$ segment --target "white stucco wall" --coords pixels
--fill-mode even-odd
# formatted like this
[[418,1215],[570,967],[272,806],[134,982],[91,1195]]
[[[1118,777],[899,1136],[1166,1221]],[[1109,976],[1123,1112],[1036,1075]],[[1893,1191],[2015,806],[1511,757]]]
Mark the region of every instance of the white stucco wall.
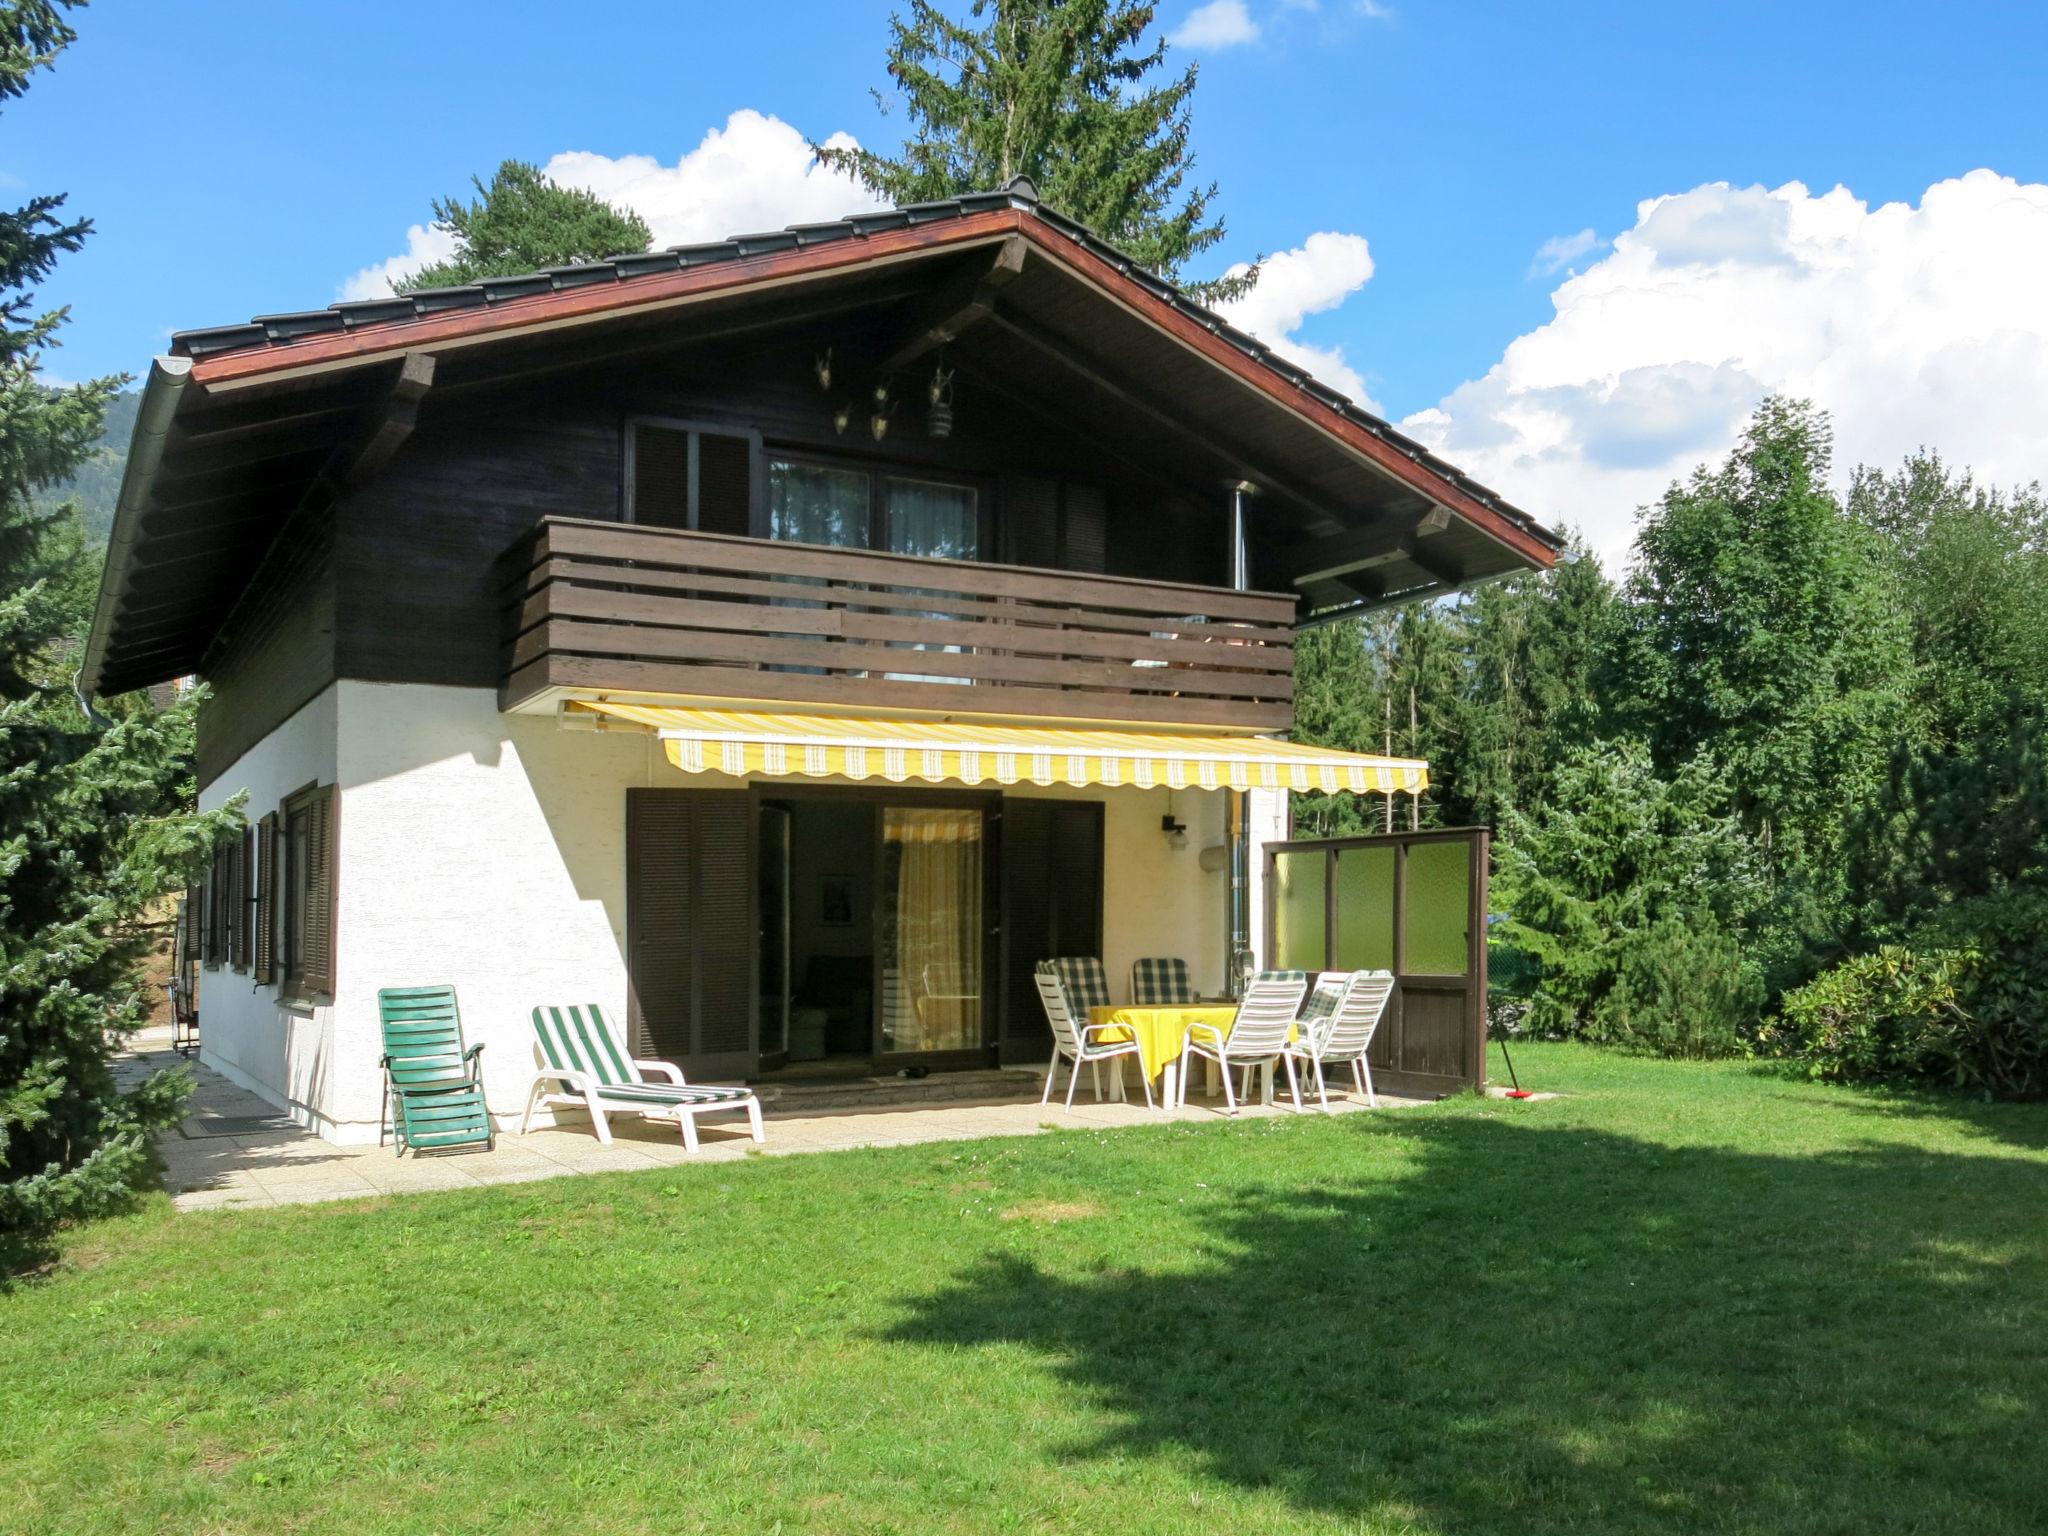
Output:
[[[290,1009],[278,1005],[276,986],[257,987],[250,972],[222,968],[200,970],[198,1001],[202,1036],[201,1061],[291,1112],[302,1123],[320,1125],[331,1074],[335,1022],[332,1008]],[[214,810],[245,791],[245,813],[252,823],[278,807],[285,797],[309,785],[335,782],[339,692],[331,687],[304,706],[198,795],[201,809]]]
[[[503,1123],[520,1113],[533,1068],[529,1011],[540,1002],[595,1001],[625,1021],[625,790],[638,785],[733,786],[738,780],[678,774],[648,734],[565,730],[551,718],[501,715],[493,691],[341,682],[254,749],[201,796],[209,806],[246,787],[252,820],[310,781],[340,783],[335,1004],[295,1013],[235,973],[205,972],[201,1000],[205,1059],[284,1105],[335,1141],[375,1139],[381,1090],[376,992],[380,987],[448,982],[457,986],[467,1040],[482,1043],[486,1094]],[[1222,988],[1225,962],[1225,873],[1201,870],[1200,850],[1224,839],[1224,795],[1186,790],[1171,795],[1172,811],[1189,827],[1188,847],[1175,850],[1161,830],[1168,792],[1020,789],[1020,794],[1105,801],[1105,964],[1117,995],[1127,992],[1132,960],[1144,955],[1182,955],[1202,992]],[[1258,842],[1284,834],[1284,796],[1253,797],[1255,901]]]

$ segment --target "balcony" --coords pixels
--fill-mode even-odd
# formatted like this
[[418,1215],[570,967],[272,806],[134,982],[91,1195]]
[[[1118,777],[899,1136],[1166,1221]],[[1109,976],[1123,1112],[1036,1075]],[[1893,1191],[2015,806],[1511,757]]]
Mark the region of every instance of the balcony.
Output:
[[1281,731],[1292,725],[1293,597],[1116,577],[906,556],[566,518],[547,518],[509,553],[505,601],[507,653],[500,707],[513,710],[571,689],[821,705],[851,713],[901,709],[1250,731]]

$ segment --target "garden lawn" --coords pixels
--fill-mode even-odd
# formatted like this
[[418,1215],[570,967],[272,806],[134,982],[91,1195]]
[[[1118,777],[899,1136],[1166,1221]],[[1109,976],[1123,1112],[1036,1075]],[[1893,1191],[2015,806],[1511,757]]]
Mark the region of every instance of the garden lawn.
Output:
[[1464,1099],[1421,1110],[859,1151],[267,1211],[175,1215],[164,1202],[72,1236],[55,1267],[0,1294],[0,1528],[24,1531],[962,1532],[1613,1531],[2041,1532],[2048,1517],[2048,1108],[1853,1094],[1729,1065],[1669,1064],[1535,1045],[1517,1055],[1524,1079],[1569,1096],[1527,1105]]

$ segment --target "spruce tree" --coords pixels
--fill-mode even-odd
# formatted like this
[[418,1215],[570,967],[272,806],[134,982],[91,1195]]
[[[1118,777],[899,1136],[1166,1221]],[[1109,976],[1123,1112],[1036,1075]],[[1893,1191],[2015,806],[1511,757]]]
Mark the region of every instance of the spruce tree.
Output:
[[510,159],[503,161],[488,186],[473,176],[474,202],[451,196],[434,202],[434,228],[456,237],[458,254],[392,284],[396,293],[471,283],[484,278],[520,275],[551,267],[599,261],[614,255],[644,252],[653,240],[649,227],[636,213],[616,208],[587,190],[563,187],[549,180],[532,164]]
[[[892,16],[888,66],[913,129],[896,158],[861,149],[813,146],[821,161],[855,175],[869,190],[899,205],[999,188],[1020,174],[1031,179],[1042,201],[1094,231],[1155,272],[1179,282],[1188,263],[1224,238],[1225,225],[1210,213],[1216,186],[1188,185],[1192,96],[1198,67],[1167,75],[1167,44],[1146,41],[1155,7],[1133,0],[975,0],[964,19],[955,20],[930,0],[910,0],[909,12]],[[1239,296],[1256,281],[1256,267],[1239,277],[1189,286],[1211,302]],[[885,113],[892,103],[876,93]]]
[[[39,196],[0,218],[0,1274],[22,1255],[19,1246],[63,1220],[104,1210],[148,1176],[147,1132],[178,1114],[188,1079],[160,1073],[125,1095],[113,1083],[109,1057],[122,1038],[145,1020],[151,1001],[139,972],[151,906],[196,873],[230,814],[191,816],[191,706],[157,711],[141,700],[118,703],[113,721],[90,718],[71,686],[90,596],[75,507],[38,510],[36,495],[72,472],[99,435],[107,400],[123,381],[110,377],[58,390],[39,380],[40,361],[66,314],[37,311],[33,287],[90,234],[90,222],[66,217],[62,196]],[[0,100],[17,99],[73,38],[64,0],[0,0]]]

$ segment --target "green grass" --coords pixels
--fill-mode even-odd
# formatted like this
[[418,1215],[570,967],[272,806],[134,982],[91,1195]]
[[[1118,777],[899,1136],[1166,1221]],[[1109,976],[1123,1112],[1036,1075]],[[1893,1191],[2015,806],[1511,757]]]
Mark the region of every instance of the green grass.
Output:
[[161,1203],[70,1238],[57,1268],[0,1296],[0,1528],[24,1531],[364,1532],[1427,1531],[1999,1532],[2048,1530],[2048,1108],[1853,1094],[1725,1066],[1654,1063],[1534,1045],[1517,1056],[1524,1078],[1571,1096],[1538,1105],[1467,1100],[1396,1115],[1186,1126],[771,1160],[276,1211],[175,1216]]

